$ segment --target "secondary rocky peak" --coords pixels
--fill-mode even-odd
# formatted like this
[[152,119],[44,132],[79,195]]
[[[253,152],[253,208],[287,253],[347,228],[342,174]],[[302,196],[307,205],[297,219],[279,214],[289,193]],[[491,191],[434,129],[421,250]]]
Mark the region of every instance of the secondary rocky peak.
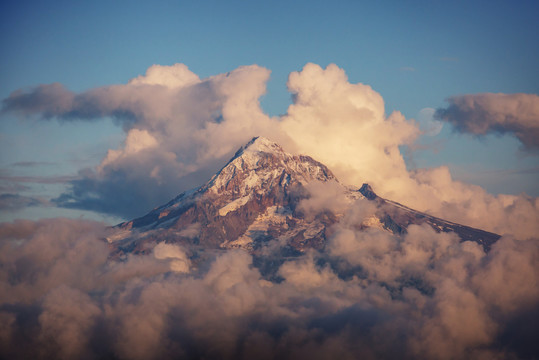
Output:
[[314,182],[334,182],[336,186],[341,186],[350,206],[363,206],[356,201],[372,201],[376,208],[375,213],[366,218],[357,218],[357,229],[376,228],[401,236],[411,224],[427,224],[438,232],[455,232],[464,240],[476,241],[487,249],[500,237],[494,234],[456,224],[424,214],[397,203],[379,197],[367,183],[359,189],[342,186],[326,166],[306,155],[296,155],[285,152],[281,146],[264,137],[255,137],[237,151],[233,158],[205,184],[200,187],[181,194],[173,200],[142,217],[119,225],[119,233],[109,240],[113,242],[119,253],[146,252],[151,248],[150,243],[163,241],[176,242],[197,248],[214,249],[242,248],[257,254],[265,254],[266,244],[278,242],[287,256],[311,249],[323,250],[334,225],[344,216],[344,212],[330,211],[324,208],[313,216],[304,214],[303,201],[309,199],[312,195],[309,185]]
[[230,165],[232,165],[236,168],[240,168],[244,170],[252,169],[257,169],[261,165],[265,165],[262,159],[275,158],[283,160],[291,156],[292,155],[286,153],[280,145],[264,137],[254,137],[246,144],[239,149],[228,163],[223,168],[221,172]]
[[359,192],[369,200],[373,200],[377,198],[377,196],[370,185],[366,183],[364,183],[359,190]]

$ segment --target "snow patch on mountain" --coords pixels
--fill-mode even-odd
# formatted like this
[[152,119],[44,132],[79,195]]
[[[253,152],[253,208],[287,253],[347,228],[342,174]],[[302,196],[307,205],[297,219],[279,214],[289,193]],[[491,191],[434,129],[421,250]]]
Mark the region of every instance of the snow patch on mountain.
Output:
[[[282,246],[296,254],[312,249],[322,250],[334,231],[334,225],[342,221],[349,222],[359,213],[364,214],[352,225],[361,228],[375,228],[401,235],[406,233],[408,225],[426,223],[439,232],[457,232],[462,240],[474,240],[488,248],[500,236],[445,221],[416,211],[398,203],[378,197],[369,184],[364,184],[360,189],[342,185],[327,167],[308,156],[287,154],[278,144],[258,136],[237,151],[233,158],[203,186],[181,194],[168,203],[155,209],[143,217],[118,225],[116,233],[111,232],[107,240],[122,252],[145,252],[153,242],[165,241],[208,249],[220,249],[240,248],[252,252],[264,253],[274,239]],[[364,213],[365,207],[372,208],[369,214]]]
[[269,206],[265,212],[259,215],[247,229],[244,234],[237,239],[232,241],[226,241],[221,244],[221,248],[240,248],[248,250],[252,250],[254,240],[258,237],[267,236],[269,230],[273,227],[278,227],[288,229],[287,219],[292,218],[292,212],[288,208],[276,206]]
[[251,199],[251,195],[248,195],[237,199],[233,201],[218,210],[220,216],[225,216],[230,212],[234,211],[243,206]]
[[366,227],[368,227],[380,229],[389,232],[391,232],[391,230],[384,228],[384,226],[378,217],[374,215],[371,215],[363,220],[362,225]]

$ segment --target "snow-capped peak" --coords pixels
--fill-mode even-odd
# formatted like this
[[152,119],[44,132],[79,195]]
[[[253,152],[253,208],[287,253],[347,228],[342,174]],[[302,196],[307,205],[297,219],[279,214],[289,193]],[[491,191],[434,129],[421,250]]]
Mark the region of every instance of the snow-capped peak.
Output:
[[238,197],[244,196],[253,191],[253,189],[270,191],[273,185],[278,183],[282,186],[286,186],[291,182],[298,182],[303,184],[315,180],[321,181],[336,180],[334,176],[326,166],[307,156],[299,156],[290,154],[284,151],[281,146],[264,137],[255,137],[244,146],[238,150],[234,156],[210,181],[205,188],[215,193],[220,193],[226,189]]
[[236,153],[234,157],[235,158],[247,153],[251,153],[254,154],[262,152],[262,153],[279,154],[283,154],[285,153],[281,146],[274,142],[264,137],[253,137],[250,141],[239,149]]
[[301,252],[308,248],[323,249],[326,242],[326,231],[343,216],[343,212],[322,210],[313,217],[302,213],[302,201],[309,198],[311,191],[308,186],[314,182],[327,183],[331,186],[341,186],[350,204],[354,204],[361,199],[372,201],[377,209],[375,214],[365,219],[358,219],[357,228],[376,227],[398,234],[404,234],[408,225],[426,223],[436,231],[454,231],[464,240],[474,240],[487,248],[498,239],[498,235],[448,222],[407,208],[403,205],[378,197],[369,185],[365,183],[359,190],[342,186],[327,167],[308,156],[287,153],[277,144],[263,137],[255,137],[236,152],[235,156],[208,182],[197,189],[183,193],[167,204],[154,210],[142,217],[119,225],[118,236],[108,238],[122,251],[146,251],[145,243],[157,238],[214,248],[231,248],[238,247],[257,252],[268,239],[276,239],[290,248]]

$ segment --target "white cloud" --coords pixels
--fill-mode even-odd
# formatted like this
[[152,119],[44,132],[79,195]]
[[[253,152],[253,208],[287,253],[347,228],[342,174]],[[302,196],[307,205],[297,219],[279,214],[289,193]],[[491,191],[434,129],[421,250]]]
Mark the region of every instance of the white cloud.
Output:
[[[344,71],[333,64],[324,69],[315,64],[308,64],[300,71],[291,73],[287,85],[294,99],[286,114],[278,118],[270,118],[260,108],[259,99],[265,92],[270,70],[254,65],[240,67],[228,73],[200,79],[183,64],[170,66],[152,65],[145,75],[131,80],[128,84],[107,86],[75,94],[56,84],[40,86],[28,92],[17,91],[4,101],[4,110],[66,120],[89,119],[112,116],[121,121],[127,133],[125,143],[118,149],[111,149],[98,167],[81,171],[81,179],[71,181],[72,189],[53,201],[60,206],[83,208],[132,218],[168,201],[181,192],[200,185],[222,166],[237,148],[256,135],[265,136],[281,144],[289,151],[309,155],[327,165],[343,183],[358,186],[366,181],[381,196],[449,220],[503,234],[509,233],[521,238],[533,237],[539,230],[539,202],[527,196],[491,195],[481,188],[453,180],[446,166],[408,171],[399,147],[410,145],[423,133],[433,135],[440,131],[441,125],[431,117],[433,109],[422,109],[417,123],[396,111],[386,117],[383,97],[367,85],[350,83]],[[446,113],[451,109],[463,109],[465,103],[471,115],[486,112],[497,123],[481,121],[480,132],[517,126],[526,134],[532,135],[534,114],[534,95],[515,94],[454,98]]]
[[160,243],[153,248],[154,257],[157,259],[165,259],[170,261],[170,269],[175,272],[186,273],[190,270],[191,263],[187,256],[180,246],[172,244]]
[[158,244],[151,255],[130,255],[124,261],[108,260],[108,248],[102,237],[106,231],[101,224],[74,220],[53,220],[0,224],[0,287],[0,356],[10,358],[102,358],[112,354],[120,358],[139,359],[190,357],[221,358],[244,358],[263,350],[268,358],[299,358],[318,355],[325,357],[337,354],[350,358],[519,358],[533,351],[533,344],[524,338],[515,343],[502,334],[538,330],[534,317],[539,301],[539,248],[537,240],[519,241],[506,237],[499,240],[486,255],[475,242],[460,243],[452,234],[436,233],[428,227],[411,226],[407,235],[399,237],[380,230],[358,231],[351,226],[366,214],[352,212],[345,215],[348,220],[338,224],[335,237],[329,240],[330,255],[313,252],[284,262],[278,270],[283,282],[270,282],[262,278],[250,255],[241,251],[218,252],[213,260],[193,266],[189,273],[173,271],[167,261],[184,260],[185,252],[175,244]]
[[328,166],[343,183],[359,186],[365,182],[369,183],[378,195],[449,220],[499,233],[511,233],[522,239],[533,236],[539,231],[539,204],[537,200],[526,196],[491,195],[481,188],[453,180],[447,167],[424,169],[409,172],[398,147],[411,144],[421,132],[416,123],[407,120],[397,111],[386,117],[382,97],[368,86],[361,84],[350,84],[343,70],[332,64],[325,69],[313,64],[307,64],[301,72],[295,72],[290,75],[288,86],[294,97],[294,101],[281,121],[282,128],[293,141],[295,150],[312,156]]
[[15,92],[4,101],[4,111],[11,111],[27,115],[38,114],[45,118],[57,118],[63,121],[72,121],[80,119],[95,119],[105,116],[113,117],[122,124],[127,134],[124,144],[118,149],[110,149],[97,169],[85,169],[80,174],[82,179],[71,182],[73,190],[56,199],[56,203],[62,206],[83,208],[131,217],[135,216],[168,200],[182,191],[198,185],[209,178],[237,148],[254,136],[262,133],[271,134],[277,133],[276,121],[263,113],[259,105],[259,99],[264,93],[269,71],[256,65],[241,67],[227,74],[221,74],[201,80],[182,63],[171,66],[155,65],[149,68],[146,74],[131,80],[128,84],[100,87],[76,95],[57,84],[40,86],[28,92]]
[[150,85],[160,85],[172,88],[180,88],[192,85],[200,82],[200,78],[195,74],[190,71],[186,65],[177,63],[171,66],[154,65],[147,69],[146,74],[142,75],[130,80],[128,84],[133,85],[145,84]]

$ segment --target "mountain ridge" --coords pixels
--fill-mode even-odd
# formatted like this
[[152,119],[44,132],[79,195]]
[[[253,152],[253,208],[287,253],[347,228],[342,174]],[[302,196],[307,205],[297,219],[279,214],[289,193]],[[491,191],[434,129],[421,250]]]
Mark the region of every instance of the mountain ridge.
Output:
[[151,248],[150,243],[164,241],[205,248],[222,249],[240,248],[253,253],[263,252],[271,241],[276,240],[287,249],[288,253],[300,254],[310,249],[322,251],[332,234],[332,226],[338,223],[343,214],[325,210],[320,211],[313,216],[306,217],[301,203],[311,196],[309,188],[314,183],[329,184],[343,193],[347,207],[360,200],[376,205],[376,211],[370,218],[364,219],[357,224],[358,228],[375,227],[398,235],[405,234],[407,227],[413,224],[427,224],[437,232],[455,232],[464,241],[474,241],[482,245],[486,252],[500,236],[492,233],[444,220],[409,208],[396,202],[378,197],[369,184],[363,184],[359,189],[343,186],[327,166],[306,155],[293,155],[285,152],[281,146],[263,137],[254,137],[237,151],[233,157],[208,181],[200,187],[182,193],[164,205],[154,209],[144,216],[116,225],[117,233],[106,239],[121,253],[143,253]]

